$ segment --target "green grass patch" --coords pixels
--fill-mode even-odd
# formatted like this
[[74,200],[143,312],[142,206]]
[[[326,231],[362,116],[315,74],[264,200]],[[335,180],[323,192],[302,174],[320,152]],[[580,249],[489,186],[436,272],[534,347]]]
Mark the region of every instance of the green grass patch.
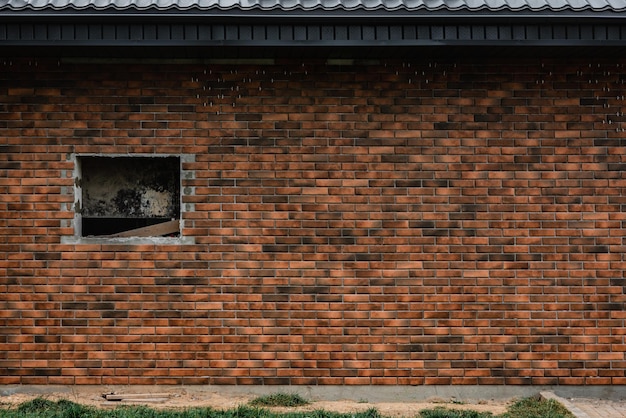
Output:
[[419,418],[575,418],[563,405],[551,399],[546,400],[536,397],[531,397],[520,400],[509,407],[507,412],[503,414],[495,416],[489,412],[479,412],[472,410],[465,410],[451,409],[440,407],[432,409],[428,409],[420,411]]
[[224,410],[208,408],[168,409],[154,409],[142,406],[121,406],[111,409],[105,409],[86,406],[63,400],[55,402],[41,398],[26,402],[15,408],[4,409],[0,408],[0,418],[383,418],[375,408],[362,412],[344,414],[322,410],[281,413],[273,412],[266,408],[259,408],[246,405]]
[[419,417],[422,418],[494,418],[493,414],[486,412],[479,412],[472,410],[465,410],[451,409],[440,407],[439,408],[429,409],[420,411]]
[[90,407],[81,405],[65,400],[60,400],[56,402],[43,398],[37,398],[21,404],[16,409],[4,409],[0,410],[0,417],[5,418],[70,418],[97,417],[99,411]]
[[503,414],[501,418],[574,418],[574,415],[569,412],[563,405],[552,399],[546,400],[545,399],[531,398],[522,399],[509,407],[507,413]]
[[281,392],[258,397],[249,402],[252,406],[279,407],[294,407],[303,406],[309,404],[309,401],[297,394],[289,393],[284,393]]

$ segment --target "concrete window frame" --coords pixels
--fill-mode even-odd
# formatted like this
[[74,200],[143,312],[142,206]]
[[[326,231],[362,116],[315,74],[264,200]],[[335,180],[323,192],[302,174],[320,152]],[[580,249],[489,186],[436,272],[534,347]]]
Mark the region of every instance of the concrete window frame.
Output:
[[[195,162],[195,156],[191,154],[164,154],[160,153],[148,154],[144,153],[130,154],[82,153],[73,153],[67,157],[73,162],[74,169],[72,174],[73,186],[68,192],[73,195],[73,203],[70,208],[73,214],[70,224],[75,234],[62,237],[62,243],[69,244],[94,243],[147,244],[195,244],[194,237],[184,236],[184,214],[194,210],[193,204],[184,202],[183,196],[190,196],[194,194],[194,188],[185,185],[183,180],[194,178],[194,172],[184,168],[186,164]],[[180,223],[178,236],[126,236],[118,237],[103,235],[83,236],[82,227],[83,192],[82,187],[82,161],[89,158],[112,158],[139,159],[176,158],[180,161],[179,190],[179,213],[178,219]]]

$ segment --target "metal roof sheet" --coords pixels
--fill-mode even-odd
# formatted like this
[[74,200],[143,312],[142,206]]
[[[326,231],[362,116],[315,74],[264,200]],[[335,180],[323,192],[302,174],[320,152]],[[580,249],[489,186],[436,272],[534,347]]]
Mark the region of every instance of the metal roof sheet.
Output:
[[529,12],[538,11],[553,11],[620,12],[626,11],[626,0],[0,0],[0,10],[26,11],[47,10],[190,10],[298,10],[302,11],[349,10],[367,11],[371,10],[440,11],[524,11]]

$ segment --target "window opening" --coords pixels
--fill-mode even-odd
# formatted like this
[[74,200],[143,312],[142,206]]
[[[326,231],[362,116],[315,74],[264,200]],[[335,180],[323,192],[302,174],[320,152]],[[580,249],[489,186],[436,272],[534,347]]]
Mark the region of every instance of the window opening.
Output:
[[181,165],[179,157],[114,157],[84,156],[78,158],[80,177],[79,182],[81,193],[80,225],[81,236],[118,237],[133,237],[180,236],[180,181]]

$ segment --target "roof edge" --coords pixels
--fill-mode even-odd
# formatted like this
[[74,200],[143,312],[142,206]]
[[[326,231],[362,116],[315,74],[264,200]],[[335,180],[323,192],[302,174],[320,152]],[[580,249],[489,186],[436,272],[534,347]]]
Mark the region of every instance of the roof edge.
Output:
[[263,6],[253,3],[249,6],[242,5],[242,3],[225,6],[213,1],[205,6],[196,3],[188,6],[182,6],[177,4],[161,7],[152,4],[144,7],[134,4],[123,6],[112,3],[101,6],[90,4],[80,6],[73,4],[57,7],[50,3],[40,6],[36,6],[31,3],[25,3],[19,7],[7,1],[4,5],[0,5],[0,13],[10,12],[15,13],[56,13],[60,12],[73,13],[89,13],[100,14],[125,12],[134,14],[171,12],[172,13],[191,13],[225,11],[253,12],[257,11],[266,13],[270,11],[289,12],[368,12],[384,11],[389,12],[453,12],[478,13],[482,12],[495,13],[501,12],[520,13],[539,13],[544,12],[559,13],[582,13],[586,12],[601,13],[616,13],[626,12],[626,2],[620,7],[608,5],[601,7],[595,7],[589,4],[576,6],[571,3],[556,7],[547,4],[537,7],[526,4],[516,7],[506,4],[496,7],[484,5],[472,7],[465,3],[455,7],[442,3],[436,6],[420,3],[413,7],[406,4],[401,4],[394,6],[380,4],[367,7],[361,3],[354,6],[339,3],[332,6],[318,4],[311,6],[306,6],[300,3],[293,6],[288,6],[277,4],[270,6]]
[[524,21],[560,21],[593,20],[598,21],[626,19],[626,2],[624,12],[617,11],[613,9],[600,11],[587,9],[583,10],[526,9],[518,11],[506,8],[497,10],[489,9],[472,10],[465,8],[452,10],[446,8],[409,10],[405,8],[387,9],[383,8],[369,9],[360,8],[352,9],[339,8],[329,9],[318,8],[314,10],[299,8],[286,9],[282,8],[263,9],[259,8],[241,8],[237,7],[204,9],[196,8],[179,9],[131,8],[117,9],[113,8],[99,9],[92,8],[74,9],[12,9],[0,8],[0,19],[54,20],[93,19],[121,20],[146,19],[151,20],[246,19],[267,19],[272,20],[295,19],[301,21],[331,21],[337,19],[356,21],[387,19],[398,21],[435,21],[443,19],[452,19],[460,21],[492,21],[513,20],[517,22]]

